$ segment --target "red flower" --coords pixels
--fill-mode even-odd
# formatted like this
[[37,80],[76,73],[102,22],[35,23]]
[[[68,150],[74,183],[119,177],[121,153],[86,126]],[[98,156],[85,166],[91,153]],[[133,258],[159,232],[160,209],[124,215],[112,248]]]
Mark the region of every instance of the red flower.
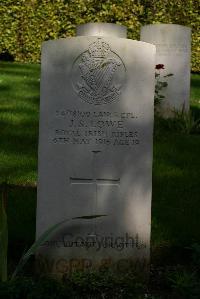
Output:
[[164,69],[164,64],[157,64],[155,67],[155,69],[160,70],[160,69]]

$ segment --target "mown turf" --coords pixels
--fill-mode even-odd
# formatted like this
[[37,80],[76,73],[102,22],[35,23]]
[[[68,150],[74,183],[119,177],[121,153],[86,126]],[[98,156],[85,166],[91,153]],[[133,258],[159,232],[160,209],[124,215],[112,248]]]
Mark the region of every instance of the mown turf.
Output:
[[173,134],[170,132],[166,132],[165,135],[157,137],[154,146],[153,186],[152,215],[152,240],[154,246],[162,244],[167,246],[171,246],[191,243],[200,242],[199,226],[200,224],[200,186],[199,182],[200,174],[200,158],[199,154],[200,144],[200,135],[187,135]]
[[192,74],[191,79],[191,102],[192,106],[200,107],[200,75],[198,74]]
[[40,66],[1,62],[0,65],[0,134],[1,138],[0,153],[0,183],[5,182],[16,185],[35,185],[37,178],[37,155],[38,133],[39,92]]
[[200,118],[200,75],[196,74],[193,74],[191,77],[191,99],[190,103],[191,105],[191,109],[195,117],[198,118],[196,117]]
[[[35,220],[35,205],[36,193],[34,189],[20,188],[23,186],[35,186],[37,179],[37,157],[38,135],[39,95],[39,91],[40,65],[11,63],[0,62],[0,132],[1,136],[0,143],[0,185],[4,182],[12,186],[8,193],[9,199],[8,204],[9,222],[11,243],[20,240],[21,244],[34,240]],[[152,221],[152,248],[180,246],[185,246],[196,242],[200,242],[200,233],[199,233],[200,221],[200,135],[196,134],[191,135],[159,125],[156,120],[155,128],[154,149],[153,180]],[[200,75],[194,74],[191,80],[191,107],[196,118],[200,116]],[[20,186],[15,189],[13,185]]]

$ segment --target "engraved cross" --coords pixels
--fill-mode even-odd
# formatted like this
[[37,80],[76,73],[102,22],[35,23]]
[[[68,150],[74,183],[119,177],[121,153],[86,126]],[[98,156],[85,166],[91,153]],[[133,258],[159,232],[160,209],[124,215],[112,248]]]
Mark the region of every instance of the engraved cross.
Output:
[[94,215],[98,214],[97,213],[97,209],[98,191],[98,185],[115,185],[119,186],[120,182],[120,178],[112,179],[114,178],[97,178],[95,174],[96,166],[96,158],[99,153],[101,153],[101,151],[92,151],[93,155],[93,162],[92,160],[93,166],[93,178],[84,178],[76,177],[78,178],[70,177],[70,183],[75,185],[76,184],[84,184],[82,185],[94,184],[95,188],[94,208],[93,211]]

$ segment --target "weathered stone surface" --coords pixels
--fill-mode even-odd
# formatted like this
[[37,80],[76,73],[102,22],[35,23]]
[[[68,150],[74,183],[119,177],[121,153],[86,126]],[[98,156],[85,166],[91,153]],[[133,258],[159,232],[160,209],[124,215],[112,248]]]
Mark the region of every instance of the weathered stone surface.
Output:
[[51,226],[65,219],[79,216],[92,215],[107,215],[98,218],[90,219],[78,219],[67,222],[54,236],[50,241],[40,248],[38,260],[42,271],[61,274],[78,269],[100,267],[107,265],[112,266],[120,270],[129,266],[135,261],[149,260],[151,210],[153,110],[155,51],[155,46],[142,42],[124,39],[105,37],[75,37],[53,41],[44,42],[42,48],[41,102],[40,111],[39,164],[38,198],[37,209],[37,238]]
[[141,40],[147,42],[151,43],[156,45],[156,64],[164,64],[165,69],[160,71],[163,76],[172,73],[173,77],[165,78],[164,81],[168,82],[168,86],[161,93],[166,97],[163,101],[160,111],[165,117],[172,116],[174,110],[180,111],[184,110],[186,113],[189,109],[190,87],[190,68],[191,46],[191,29],[188,27],[172,24],[156,24],[152,25],[148,25],[141,28]]
[[127,30],[126,26],[116,24],[108,23],[88,23],[86,24],[78,25],[76,31],[76,35],[79,36],[108,36],[115,37],[126,38],[127,36]]

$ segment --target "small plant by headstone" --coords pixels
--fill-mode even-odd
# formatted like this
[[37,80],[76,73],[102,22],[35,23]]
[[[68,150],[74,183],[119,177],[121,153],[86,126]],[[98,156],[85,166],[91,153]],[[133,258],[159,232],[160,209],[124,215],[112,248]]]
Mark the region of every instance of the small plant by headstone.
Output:
[[163,68],[164,70],[164,64],[157,64],[155,67],[156,70],[155,75],[156,82],[155,85],[155,93],[154,100],[155,108],[158,104],[159,106],[161,103],[165,98],[166,97],[162,94],[164,87],[165,89],[168,85],[168,81],[167,83],[166,78],[173,76],[173,74],[171,73],[168,74],[163,76],[162,73]]

